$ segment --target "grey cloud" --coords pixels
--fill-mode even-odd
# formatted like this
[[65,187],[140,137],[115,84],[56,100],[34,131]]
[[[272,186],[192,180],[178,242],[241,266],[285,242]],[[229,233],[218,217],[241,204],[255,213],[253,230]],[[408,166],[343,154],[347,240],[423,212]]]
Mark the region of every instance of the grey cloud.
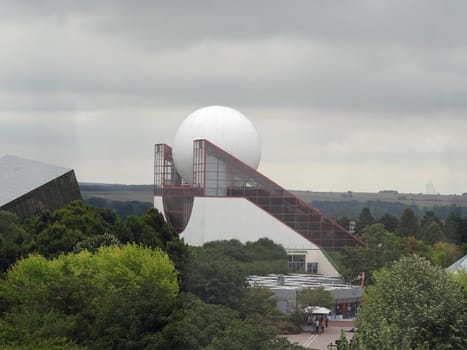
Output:
[[416,0],[408,2],[401,0],[391,1],[377,0],[343,1],[337,3],[325,0],[317,1],[300,0],[291,2],[264,0],[243,2],[231,1],[111,1],[72,0],[31,2],[25,0],[12,2],[2,11],[7,18],[13,16],[27,19],[31,17],[57,18],[65,23],[77,17],[89,17],[85,29],[101,31],[112,36],[127,36],[136,41],[173,44],[177,45],[181,42],[188,44],[193,41],[245,39],[260,38],[282,35],[287,36],[296,36],[320,40],[353,43],[363,42],[368,43],[405,43],[411,45],[450,47],[455,46],[465,46],[467,39],[464,34],[467,25],[464,18],[467,8],[467,4],[460,0],[453,0],[448,2]]
[[[327,166],[322,172],[350,171],[359,171],[350,163],[367,164],[367,168],[397,163],[400,169],[413,163],[415,176],[425,176],[416,166],[435,172],[450,166],[458,171],[460,180],[466,172],[461,160],[465,155],[465,114],[467,110],[467,23],[464,19],[467,3],[458,1],[293,1],[169,1],[24,1],[0,3],[0,112],[1,132],[8,132],[12,137],[0,138],[1,148],[12,145],[23,131],[31,141],[16,146],[22,149],[38,144],[34,151],[46,146],[60,157],[76,160],[88,180],[101,175],[110,178],[117,175],[99,167],[99,159],[121,159],[135,165],[142,164],[137,173],[152,172],[141,154],[150,154],[154,142],[170,143],[177,126],[186,115],[203,105],[224,104],[239,109],[258,126],[264,146],[263,161],[278,173],[286,159],[288,173],[314,174],[312,164]],[[28,126],[6,126],[4,116],[32,121]],[[54,127],[38,126],[39,121],[58,124]],[[133,181],[128,170],[121,181]],[[392,132],[391,137],[384,137],[384,132]]]

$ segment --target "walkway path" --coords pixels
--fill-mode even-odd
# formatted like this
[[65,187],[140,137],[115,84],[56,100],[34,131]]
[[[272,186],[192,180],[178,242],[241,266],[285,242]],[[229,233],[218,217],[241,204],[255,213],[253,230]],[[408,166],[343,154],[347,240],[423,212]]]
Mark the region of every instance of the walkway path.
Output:
[[302,346],[309,349],[323,350],[327,350],[329,344],[335,344],[335,340],[339,340],[342,329],[348,340],[352,339],[353,333],[348,331],[354,327],[354,321],[330,321],[328,326],[323,334],[316,334],[309,332],[303,332],[299,334],[291,335],[286,336],[290,342],[297,343]]

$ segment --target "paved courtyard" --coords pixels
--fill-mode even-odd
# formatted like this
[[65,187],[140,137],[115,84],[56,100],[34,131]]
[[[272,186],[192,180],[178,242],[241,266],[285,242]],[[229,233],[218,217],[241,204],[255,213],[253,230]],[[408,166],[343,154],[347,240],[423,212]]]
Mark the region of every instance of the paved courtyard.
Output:
[[309,349],[323,350],[327,350],[329,344],[335,344],[335,340],[339,340],[342,329],[348,340],[352,339],[353,333],[348,331],[354,327],[354,321],[350,320],[351,321],[330,321],[328,326],[323,334],[316,334],[309,331],[305,331],[299,334],[291,335],[287,335],[288,340],[293,343],[297,343],[302,346]]

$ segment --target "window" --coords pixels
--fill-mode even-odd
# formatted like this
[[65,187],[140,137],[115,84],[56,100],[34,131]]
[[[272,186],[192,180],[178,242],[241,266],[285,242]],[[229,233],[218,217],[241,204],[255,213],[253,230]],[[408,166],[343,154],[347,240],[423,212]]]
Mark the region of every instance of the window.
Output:
[[305,272],[305,255],[289,255],[288,258],[288,265],[289,271],[294,272]]
[[307,265],[307,272],[315,274],[319,273],[318,272],[318,263],[316,262],[308,262]]

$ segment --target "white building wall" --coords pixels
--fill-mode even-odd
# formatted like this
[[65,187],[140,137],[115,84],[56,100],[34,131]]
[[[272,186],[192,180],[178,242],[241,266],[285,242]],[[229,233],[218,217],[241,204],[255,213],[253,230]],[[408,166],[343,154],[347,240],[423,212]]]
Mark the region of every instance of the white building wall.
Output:
[[163,205],[163,201],[162,196],[154,196],[154,208],[158,210],[164,217],[164,218],[167,222],[167,218],[166,218],[164,209]]
[[[306,251],[306,262],[318,262],[318,273],[330,276],[339,276],[339,274],[323,253],[320,248],[263,210],[244,198],[195,197],[191,216],[188,224],[181,236],[187,244],[200,246],[209,241],[237,239],[243,243],[250,241],[256,241],[261,238],[268,238],[288,250],[297,250]],[[155,197],[155,207],[163,212],[162,197]]]

